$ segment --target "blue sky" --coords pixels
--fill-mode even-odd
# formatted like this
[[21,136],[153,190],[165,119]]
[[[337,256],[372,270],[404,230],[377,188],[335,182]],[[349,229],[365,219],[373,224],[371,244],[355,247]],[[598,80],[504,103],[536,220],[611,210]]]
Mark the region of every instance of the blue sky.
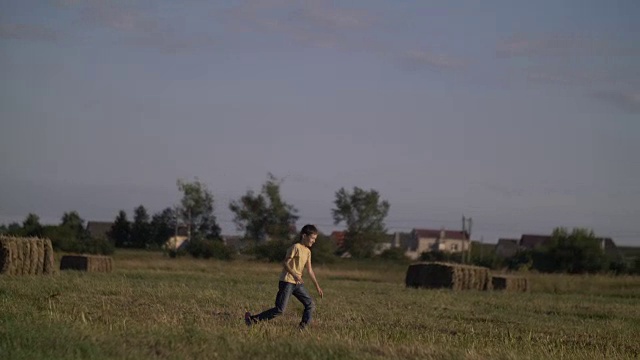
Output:
[[640,209],[640,1],[300,1],[278,0],[246,1],[108,1],[90,0],[0,1],[0,121],[0,222],[20,221],[31,211],[47,222],[56,224],[64,211],[76,210],[87,220],[112,220],[121,208],[130,212],[141,203],[153,213],[178,202],[177,178],[202,180],[215,195],[217,216],[225,234],[236,232],[227,204],[250,189],[258,190],[270,172],[283,179],[282,196],[300,210],[300,223],[316,223],[324,233],[337,229],[330,216],[335,193],[340,187],[375,189],[392,205],[386,226],[392,231],[416,227],[460,229],[462,215],[474,218],[473,237],[489,242],[526,233],[550,233],[555,226],[588,227],[623,244],[640,245],[640,232],[635,225]]

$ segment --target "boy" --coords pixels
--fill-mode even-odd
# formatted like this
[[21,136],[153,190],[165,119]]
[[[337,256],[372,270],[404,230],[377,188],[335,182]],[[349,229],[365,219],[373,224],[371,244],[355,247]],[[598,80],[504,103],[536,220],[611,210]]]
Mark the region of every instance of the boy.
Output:
[[245,322],[248,327],[260,321],[272,319],[282,314],[285,310],[291,295],[297,298],[304,306],[304,310],[302,319],[299,325],[299,330],[304,330],[310,322],[312,317],[312,313],[315,309],[315,303],[305,288],[303,283],[302,274],[305,267],[321,298],[323,297],[323,292],[318,283],[312,268],[311,259],[311,253],[310,249],[316,241],[318,230],[314,225],[306,225],[301,229],[298,241],[289,248],[283,262],[283,269],[280,277],[278,289],[274,307],[256,315],[251,315],[250,311],[245,313]]

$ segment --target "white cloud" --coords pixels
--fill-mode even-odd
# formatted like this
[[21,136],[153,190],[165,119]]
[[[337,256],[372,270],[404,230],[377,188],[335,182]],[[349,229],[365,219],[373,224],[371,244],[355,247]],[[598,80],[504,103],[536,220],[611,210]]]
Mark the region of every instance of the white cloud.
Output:
[[42,26],[27,24],[0,24],[0,38],[9,39],[29,40],[44,41],[55,41],[59,36],[58,32]]
[[633,87],[640,86],[640,69],[630,66],[626,66],[610,67],[606,68],[594,66],[582,66],[570,64],[562,66],[546,65],[542,65],[529,67],[524,70],[527,79],[531,80],[569,85],[592,87],[592,86],[612,88],[613,87]]
[[630,113],[640,113],[640,91],[601,91],[593,94],[594,97],[601,100],[618,107]]
[[467,64],[465,60],[447,55],[425,51],[408,51],[402,58],[404,67],[413,70],[423,68],[431,68],[451,70],[457,70],[465,68]]
[[105,28],[111,30],[121,37],[123,43],[133,46],[151,48],[170,53],[190,50],[200,47],[207,47],[217,43],[209,35],[185,33],[174,28],[173,24],[168,21],[160,19],[155,12],[158,4],[128,1],[74,0],[58,0],[57,4],[66,9],[77,11],[77,24],[88,29],[95,28]]
[[233,29],[242,31],[267,32],[280,35],[308,46],[328,47],[357,48],[367,36],[367,32],[374,24],[373,17],[364,11],[336,7],[332,1],[320,0],[310,1],[270,0],[263,0],[259,1],[249,1],[222,14]]
[[626,45],[618,40],[591,36],[558,34],[515,36],[497,45],[497,55],[508,58],[519,57],[527,57],[528,66],[522,69],[523,75],[527,80],[559,85],[567,85],[581,88],[592,97],[613,105],[622,110],[633,113],[640,112],[640,93],[634,90],[640,86],[640,68],[634,56],[640,55],[640,48],[636,45]]
[[626,46],[617,40],[598,38],[584,35],[558,34],[530,35],[518,35],[501,42],[497,46],[496,51],[497,55],[507,57],[561,56],[635,56],[640,55],[640,48],[632,46]]

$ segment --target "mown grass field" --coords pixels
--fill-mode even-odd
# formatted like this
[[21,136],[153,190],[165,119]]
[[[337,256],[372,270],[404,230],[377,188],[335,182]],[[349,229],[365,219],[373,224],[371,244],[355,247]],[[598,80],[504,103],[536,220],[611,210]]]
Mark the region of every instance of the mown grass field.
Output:
[[[291,300],[287,313],[281,318],[248,329],[241,318],[246,310],[257,312],[272,306],[277,288],[279,265],[240,260],[225,262],[187,258],[169,259],[158,253],[120,251],[114,255],[116,271],[110,274],[64,272],[52,277],[0,277],[0,358],[8,359],[307,359],[637,359],[640,355],[640,277],[531,275],[532,291],[528,293],[464,292],[406,289],[403,284],[406,266],[355,262],[314,266],[326,297],[317,300],[318,307],[313,325],[306,332],[296,330],[302,308],[295,298]],[[315,289],[309,284],[311,294],[316,297]]]

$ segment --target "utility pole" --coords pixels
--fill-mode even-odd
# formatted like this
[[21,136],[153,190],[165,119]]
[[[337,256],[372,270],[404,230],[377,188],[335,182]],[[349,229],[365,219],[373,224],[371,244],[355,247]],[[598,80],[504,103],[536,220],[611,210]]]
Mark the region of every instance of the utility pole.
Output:
[[174,233],[174,237],[172,241],[170,242],[170,246],[174,248],[171,250],[177,251],[177,245],[179,221],[179,206],[175,204],[174,209],[174,216],[175,220],[174,227],[175,232]]
[[469,251],[469,256],[468,254],[467,259],[471,264],[471,227],[473,227],[473,219],[471,218],[468,219],[470,220],[466,220],[469,222],[469,245],[467,248],[468,253]]
[[462,262],[466,264],[471,262],[471,232],[473,221],[471,217],[467,219],[463,214],[462,219],[462,225],[463,243],[463,247],[466,241],[467,245],[467,249],[466,250],[463,248],[462,259]]
[[466,219],[464,215],[462,217],[462,234],[463,238],[462,259],[462,263],[465,264],[466,264],[466,260],[465,258],[466,252],[464,248],[465,243],[466,239]]

